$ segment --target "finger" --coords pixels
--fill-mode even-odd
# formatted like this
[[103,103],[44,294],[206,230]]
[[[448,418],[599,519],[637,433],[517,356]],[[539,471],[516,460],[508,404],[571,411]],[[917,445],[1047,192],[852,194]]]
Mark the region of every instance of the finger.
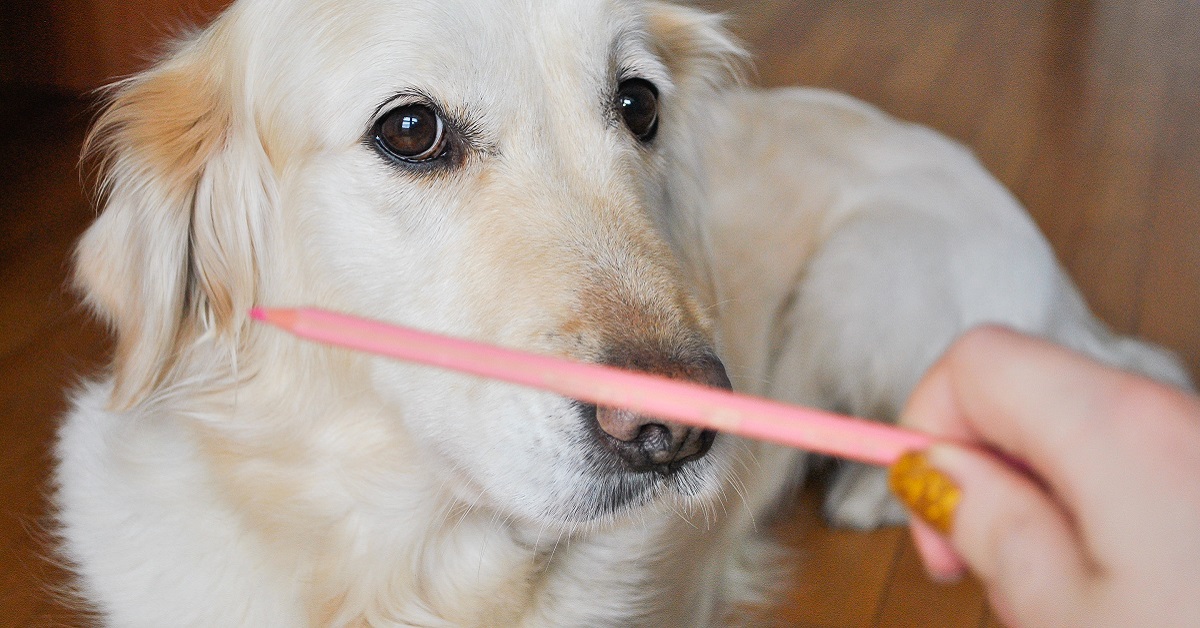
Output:
[[909,521],[915,544],[928,573],[934,581],[949,582],[959,579],[965,571],[965,565],[945,538],[936,532],[935,528],[943,533],[949,532],[961,493],[958,487],[941,472],[929,466],[925,452],[914,451],[905,454],[889,467],[888,483],[891,490],[914,516]]
[[910,527],[914,544],[930,578],[936,582],[947,584],[959,581],[965,574],[967,567],[948,540],[918,517],[913,517],[910,521]]
[[955,371],[965,361],[958,354],[964,351],[963,344],[968,342],[977,331],[973,330],[950,346],[947,352],[933,364],[914,388],[900,417],[900,424],[952,441],[961,442],[978,442],[981,438],[968,417],[964,417],[956,388],[956,381],[960,376]]
[[1063,510],[1036,484],[1007,465],[984,453],[952,445],[936,445],[929,450],[927,458],[931,467],[945,473],[961,492],[948,536],[958,555],[985,584],[996,606],[1003,608],[1022,624],[1055,625],[1083,625],[1084,600],[1092,575],[1091,562]]
[[1104,420],[1122,374],[1094,363],[1065,349],[998,327],[985,327],[973,330],[956,342],[923,379],[913,394],[903,416],[907,424],[954,441],[985,442],[1016,459],[1027,462],[1037,475],[1048,480],[1072,507],[1077,505],[1076,490],[1081,480],[1094,474],[1096,461],[1079,452],[1091,451],[1087,444],[1104,441],[1111,428]]

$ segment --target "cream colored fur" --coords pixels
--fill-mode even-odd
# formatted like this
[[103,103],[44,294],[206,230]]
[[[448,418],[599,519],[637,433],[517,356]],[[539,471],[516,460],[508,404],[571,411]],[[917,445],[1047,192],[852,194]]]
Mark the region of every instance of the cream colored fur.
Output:
[[[241,0],[212,26],[185,41],[156,67],[117,86],[91,140],[104,174],[103,212],[78,247],[78,284],[118,338],[112,373],[83,387],[60,433],[57,501],[65,556],[77,567],[81,595],[113,626],[702,626],[735,620],[737,605],[765,592],[771,552],[758,533],[775,502],[802,473],[803,454],[725,436],[677,475],[644,481],[637,498],[606,509],[601,502],[621,472],[598,473],[577,407],[552,395],[318,347],[248,323],[250,306],[317,305],[477,339],[588,360],[627,340],[669,347],[712,341],[740,390],[891,420],[922,371],[957,334],[991,321],[1048,336],[1114,363],[1185,384],[1179,365],[1161,351],[1109,333],[1089,312],[1022,208],[963,149],[926,130],[902,124],[848,97],[814,90],[750,91],[731,86],[741,53],[712,15],[654,2],[470,2],[459,0]],[[369,146],[367,132],[382,110],[416,94],[471,123],[472,148],[455,167],[420,173],[387,161]],[[872,471],[848,465],[832,494],[828,514],[842,523],[869,528],[901,517]],[[622,76],[644,77],[661,91],[661,129],[651,145],[641,148],[611,112],[613,92]]]

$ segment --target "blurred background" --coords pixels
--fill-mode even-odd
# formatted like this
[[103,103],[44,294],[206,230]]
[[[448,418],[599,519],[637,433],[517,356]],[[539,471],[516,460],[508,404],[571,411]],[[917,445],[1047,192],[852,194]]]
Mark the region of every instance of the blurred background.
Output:
[[[896,0],[701,0],[697,5],[730,14],[730,26],[757,56],[755,82],[764,86],[811,85],[846,91],[900,117],[933,127],[966,144],[1028,208],[1099,315],[1116,329],[1163,343],[1183,355],[1196,377],[1200,374],[1200,3],[1193,0]],[[71,246],[94,215],[77,162],[80,143],[96,108],[96,88],[147,66],[175,35],[207,22],[227,3],[223,0],[6,0],[0,7],[0,478],[0,626],[82,626],[88,619],[58,601],[64,574],[48,559],[45,499],[54,425],[65,406],[63,393],[83,374],[99,369],[109,348],[104,332],[80,309],[65,283]],[[998,626],[974,581],[943,588],[927,581],[903,530],[862,533],[826,529],[816,512],[812,487],[770,531],[797,551],[801,565],[774,620],[777,625],[822,628],[866,626]]]

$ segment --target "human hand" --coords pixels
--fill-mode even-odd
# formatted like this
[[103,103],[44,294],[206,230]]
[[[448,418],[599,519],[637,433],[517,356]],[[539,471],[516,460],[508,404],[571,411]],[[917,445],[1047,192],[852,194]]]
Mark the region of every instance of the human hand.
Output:
[[[1001,328],[987,327],[970,332],[953,345],[916,388],[903,415],[905,425],[928,432],[952,444],[939,444],[893,468],[893,487],[914,512],[913,537],[931,575],[937,580],[955,580],[969,567],[983,582],[994,609],[1007,624],[1018,626],[1200,626],[1200,399],[1171,387],[1099,365],[1075,353]],[[929,489],[946,478],[953,484],[942,493]]]

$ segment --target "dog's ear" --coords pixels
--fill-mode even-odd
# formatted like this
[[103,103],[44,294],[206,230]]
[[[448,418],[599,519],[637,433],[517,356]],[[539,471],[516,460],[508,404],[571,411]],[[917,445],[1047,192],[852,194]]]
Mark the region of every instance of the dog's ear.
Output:
[[700,161],[709,132],[712,98],[723,88],[738,84],[749,67],[749,56],[741,45],[725,28],[723,16],[659,1],[647,5],[645,16],[647,30],[656,52],[671,72],[676,89],[674,97],[664,100],[664,111],[659,143],[666,162],[661,210],[655,214],[662,223],[662,231],[678,256],[682,267],[703,302],[717,304],[717,291],[711,265],[714,258],[701,209],[706,205]]
[[77,246],[75,279],[89,305],[116,331],[113,408],[128,408],[148,396],[167,376],[180,353],[204,335],[235,339],[255,298],[264,221],[274,196],[270,164],[250,120],[240,120],[228,71],[209,40],[197,39],[157,66],[114,87],[109,105],[97,121],[84,152],[98,162],[102,213]]
[[671,71],[676,81],[686,89],[716,88],[734,82],[740,82],[748,65],[748,53],[724,26],[725,17],[697,9],[661,2],[650,2],[647,9],[647,26],[656,44],[658,53]]

